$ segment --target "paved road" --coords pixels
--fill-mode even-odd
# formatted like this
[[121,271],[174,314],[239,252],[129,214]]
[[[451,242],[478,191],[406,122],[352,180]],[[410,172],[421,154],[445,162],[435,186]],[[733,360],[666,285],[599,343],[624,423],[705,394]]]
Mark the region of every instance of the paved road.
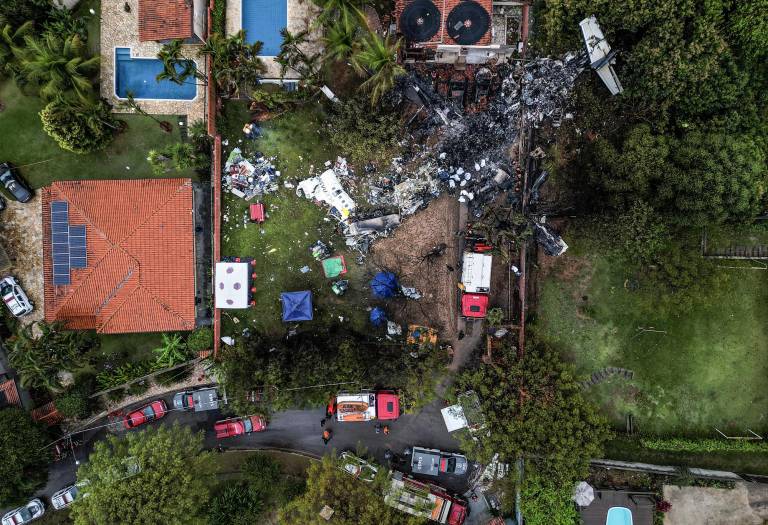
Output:
[[[332,438],[328,445],[323,444],[320,422],[324,415],[324,409],[294,410],[279,412],[273,415],[266,431],[217,441],[213,428],[215,421],[223,418],[219,410],[199,413],[174,411],[152,425],[180,423],[194,431],[205,431],[205,447],[212,449],[220,444],[229,449],[246,449],[275,448],[295,450],[317,456],[334,451],[356,450],[358,443],[365,447],[368,454],[381,464],[386,464],[384,454],[388,448],[396,454],[401,454],[405,448],[415,445],[447,451],[459,451],[458,443],[447,431],[441,416],[442,401],[438,400],[428,406],[418,414],[401,416],[398,420],[390,423],[390,435],[376,434],[374,422],[362,423],[341,423],[331,421],[325,425],[332,430]],[[66,458],[51,465],[48,483],[38,495],[48,498],[57,490],[74,482],[77,466],[75,461],[84,462],[91,451],[95,442],[106,437],[108,431],[103,428],[90,431],[74,438],[83,440],[85,445],[75,448],[75,457]],[[460,495],[467,490],[467,476],[450,476],[431,480]],[[163,397],[171,407],[173,393]],[[104,425],[106,420],[96,421],[93,426]],[[407,467],[393,465],[399,470],[408,471]]]

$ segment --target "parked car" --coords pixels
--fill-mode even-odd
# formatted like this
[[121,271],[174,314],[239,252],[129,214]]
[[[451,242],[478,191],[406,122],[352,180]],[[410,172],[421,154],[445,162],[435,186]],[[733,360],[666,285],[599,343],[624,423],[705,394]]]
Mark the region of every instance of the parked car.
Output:
[[198,412],[217,409],[219,400],[216,388],[203,388],[196,390],[179,392],[174,395],[173,400],[174,409],[185,410]]
[[266,423],[263,417],[259,416],[244,416],[246,417],[232,418],[216,422],[214,428],[218,439],[264,431],[266,428]]
[[0,282],[0,296],[2,296],[3,301],[15,317],[21,317],[30,313],[34,309],[33,305],[17,281],[14,276],[5,276]]
[[168,411],[167,406],[164,400],[156,400],[126,415],[123,421],[124,427],[128,429],[134,428],[157,419],[164,417]]
[[84,487],[89,483],[85,480],[64,488],[54,493],[51,498],[52,507],[56,510],[60,510],[67,507],[73,503],[75,499],[86,496],[88,494],[83,492]]
[[32,192],[26,183],[21,178],[21,177],[13,173],[12,168],[8,163],[2,163],[0,166],[0,183],[14,198],[20,202],[25,203],[32,199]]
[[375,479],[378,469],[368,462],[349,452],[343,452],[340,457],[342,469],[346,472],[354,477],[366,482],[371,482]]
[[466,474],[468,467],[468,461],[466,457],[459,454],[445,453],[441,453],[439,467],[440,473],[445,473],[449,474],[462,475]]
[[413,473],[432,476],[438,476],[442,474],[450,474],[461,475],[466,474],[468,467],[468,462],[465,456],[458,454],[442,452],[440,450],[417,447],[413,447],[411,454],[411,468]]
[[28,523],[42,516],[45,512],[45,508],[41,500],[36,498],[30,501],[25,505],[6,513],[0,521],[3,525],[20,525]]

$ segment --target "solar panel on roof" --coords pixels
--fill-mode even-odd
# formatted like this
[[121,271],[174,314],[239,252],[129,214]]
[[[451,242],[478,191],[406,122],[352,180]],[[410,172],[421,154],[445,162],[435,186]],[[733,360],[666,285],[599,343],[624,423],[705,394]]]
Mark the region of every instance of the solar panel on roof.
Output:
[[69,236],[70,262],[71,268],[83,268],[87,267],[86,240],[86,229],[85,225],[70,225]]
[[64,201],[53,201],[50,203],[51,215],[51,232],[52,248],[53,270],[53,284],[56,286],[67,285],[71,284],[70,273],[69,223],[68,206],[68,202]]

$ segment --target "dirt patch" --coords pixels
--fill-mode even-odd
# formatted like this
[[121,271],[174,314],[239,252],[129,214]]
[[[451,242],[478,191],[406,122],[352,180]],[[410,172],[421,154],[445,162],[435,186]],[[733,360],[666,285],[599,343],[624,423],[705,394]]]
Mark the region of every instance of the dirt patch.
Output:
[[[390,312],[395,321],[405,324],[411,323],[422,324],[438,329],[442,340],[449,340],[455,337],[457,309],[457,284],[461,271],[457,249],[458,201],[450,196],[444,196],[434,201],[424,210],[406,219],[391,237],[377,241],[374,245],[369,260],[379,268],[393,271],[399,278],[402,285],[416,287],[424,296],[418,301],[406,300],[398,301],[397,311]],[[446,245],[445,254],[432,260],[426,260],[422,257],[435,246],[442,243]]]
[[40,192],[38,191],[32,201],[24,204],[7,199],[7,207],[0,215],[0,238],[12,262],[10,273],[16,277],[29,298],[34,304],[35,310],[30,314],[21,318],[22,324],[28,324],[43,319],[44,307],[42,253],[42,221]]
[[664,499],[671,503],[671,510],[665,516],[664,525],[720,525],[724,524],[735,525],[761,525],[765,523],[765,512],[760,512],[750,505],[750,491],[744,483],[738,483],[733,490],[696,487],[665,486],[663,490]]

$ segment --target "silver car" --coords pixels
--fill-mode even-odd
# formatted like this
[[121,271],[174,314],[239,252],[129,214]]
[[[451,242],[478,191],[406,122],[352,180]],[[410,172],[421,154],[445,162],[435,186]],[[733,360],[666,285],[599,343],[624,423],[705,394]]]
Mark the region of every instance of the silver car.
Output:
[[33,305],[19,284],[14,277],[9,275],[0,280],[0,296],[13,315],[17,317],[21,317],[30,313],[34,310]]
[[51,500],[52,505],[55,510],[60,510],[69,506],[78,498],[87,495],[82,493],[82,489],[88,484],[86,480],[73,485],[63,488],[52,495]]
[[1,521],[2,525],[20,525],[28,523],[42,516],[45,511],[45,507],[40,499],[33,499],[23,506],[8,512],[3,516]]

